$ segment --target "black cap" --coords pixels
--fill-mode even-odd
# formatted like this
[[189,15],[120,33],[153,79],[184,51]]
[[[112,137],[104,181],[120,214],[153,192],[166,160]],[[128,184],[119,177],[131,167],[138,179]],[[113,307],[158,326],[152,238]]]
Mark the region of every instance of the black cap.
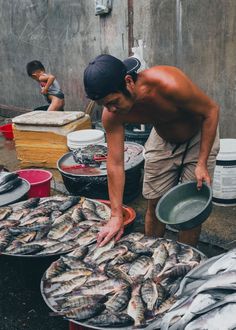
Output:
[[123,62],[111,55],[106,54],[97,56],[93,61],[91,61],[84,72],[84,85],[86,93],[89,98],[93,100],[98,100],[113,92],[117,91],[123,85],[126,74],[136,71],[142,65],[138,59],[131,57],[127,59]]
[[127,70],[127,74],[135,72],[137,72],[137,71],[141,66],[141,62],[136,58],[134,57],[130,57],[126,59],[122,62],[125,64]]
[[97,100],[102,98],[111,93],[119,89],[124,81],[124,78],[127,73],[127,70],[123,62],[116,58],[110,55],[99,55],[92,61],[88,65],[84,72],[84,85],[86,93],[89,98],[93,100]]

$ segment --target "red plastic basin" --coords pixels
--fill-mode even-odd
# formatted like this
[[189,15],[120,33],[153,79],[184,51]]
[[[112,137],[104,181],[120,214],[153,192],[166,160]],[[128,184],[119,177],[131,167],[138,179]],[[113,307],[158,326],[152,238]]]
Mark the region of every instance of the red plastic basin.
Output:
[[39,169],[24,169],[22,170],[17,170],[16,173],[18,173],[20,177],[26,180],[30,183],[30,189],[28,193],[28,198],[35,197],[46,197],[50,196],[50,184],[52,177],[52,176],[51,172],[45,170]]
[[12,140],[14,138],[12,126],[12,123],[7,123],[9,124],[6,124],[2,126],[0,126],[0,132],[2,132],[3,136],[8,140]]
[[[123,208],[124,224],[126,226],[127,226],[132,223],[135,219],[136,217],[136,213],[134,209],[125,205],[123,205],[122,208]],[[104,200],[98,199],[98,201],[105,204],[110,207],[110,205],[111,205],[109,200]]]

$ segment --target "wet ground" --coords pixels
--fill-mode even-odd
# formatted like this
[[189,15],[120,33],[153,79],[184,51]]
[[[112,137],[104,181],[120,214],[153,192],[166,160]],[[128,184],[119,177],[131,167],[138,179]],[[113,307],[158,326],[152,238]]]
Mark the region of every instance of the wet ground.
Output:
[[[69,329],[69,325],[68,321],[64,320],[60,317],[51,316],[50,313],[51,312],[43,300],[40,293],[40,280],[44,272],[49,266],[53,260],[45,258],[39,259],[32,259],[0,256],[0,330],[62,330]],[[0,164],[4,165],[8,170],[13,171],[19,168],[19,164],[16,157],[14,142],[5,140],[0,134],[0,151],[1,157]],[[141,195],[128,205],[133,207],[136,211],[137,215],[135,222],[129,230],[140,231],[144,231],[144,216],[146,204]],[[219,246],[212,244],[213,241],[204,238],[199,243],[198,248],[209,257],[222,253],[224,250]],[[61,179],[60,175],[57,170],[52,170],[54,179],[52,182],[52,193],[62,192],[66,192]],[[227,218],[231,217],[231,213],[227,217],[221,207],[220,211],[216,209],[213,210],[213,217]],[[176,239],[176,233],[167,230],[166,237]],[[235,211],[227,209],[226,213]],[[213,236],[212,231],[209,235]],[[205,238],[207,233],[205,229]]]

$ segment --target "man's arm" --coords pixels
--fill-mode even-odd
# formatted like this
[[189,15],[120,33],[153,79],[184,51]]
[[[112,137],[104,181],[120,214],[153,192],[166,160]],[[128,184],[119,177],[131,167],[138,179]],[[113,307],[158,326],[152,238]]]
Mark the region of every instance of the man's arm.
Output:
[[106,131],[106,136],[108,149],[107,166],[108,181],[109,197],[111,204],[111,217],[109,221],[102,229],[98,235],[97,241],[100,247],[106,244],[114,237],[116,241],[121,237],[124,231],[123,214],[122,206],[123,198],[124,185],[125,181],[124,160],[124,129],[123,124],[120,122],[118,117],[104,109],[102,119],[103,125]]
[[55,76],[54,76],[50,74],[44,74],[39,77],[39,81],[46,82],[46,85],[42,88],[41,93],[43,94],[47,94],[48,92],[49,87],[52,85],[55,79]]
[[183,111],[192,113],[201,116],[202,120],[201,136],[200,149],[198,161],[195,171],[197,182],[197,186],[200,190],[203,181],[210,185],[211,180],[208,171],[207,166],[207,162],[215,137],[219,119],[219,106],[199,88],[187,77],[184,73],[177,69],[175,69],[173,73],[175,77],[170,84],[168,92],[169,96],[179,109],[183,109]]

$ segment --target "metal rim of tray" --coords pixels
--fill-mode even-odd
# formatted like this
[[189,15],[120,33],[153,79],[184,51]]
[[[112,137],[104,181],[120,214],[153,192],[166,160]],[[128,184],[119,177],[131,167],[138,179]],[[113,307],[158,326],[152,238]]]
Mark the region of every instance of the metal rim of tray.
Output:
[[[93,329],[102,330],[106,329],[115,330],[133,330],[135,326],[121,327],[108,327],[104,328],[91,325],[86,323],[87,322],[82,322],[72,319],[62,316],[64,319],[74,323],[81,326],[86,327]],[[40,291],[44,301],[49,308],[55,313],[59,313],[58,312],[49,302],[45,294],[44,293],[44,285],[45,275],[47,271],[50,267],[51,267],[52,263],[44,273],[41,279],[40,284]],[[196,248],[195,248],[191,246],[190,247],[201,256],[201,260],[198,266],[194,267],[190,272],[185,275],[187,275],[191,272],[197,267],[201,265],[204,261],[208,260],[207,256]],[[147,323],[144,328],[138,328],[140,329],[144,329],[150,324],[156,320],[154,317],[154,319]],[[180,245],[185,247],[189,247],[189,245],[183,243],[177,242]],[[164,239],[167,241],[172,241],[174,240],[168,239]],[[55,262],[60,259],[57,259]],[[182,281],[184,278],[183,276]]]
[[[32,258],[42,258],[58,256],[63,255],[72,251],[77,247],[79,247],[80,246],[75,246],[67,250],[56,252],[58,253],[54,253],[42,255],[35,255],[27,254],[29,255],[17,254],[13,254],[2,252],[1,251],[0,255],[3,255],[11,257],[15,257]],[[108,213],[108,216],[110,216],[110,209],[106,204],[93,199],[86,198],[87,200],[91,200],[96,202],[96,203],[104,205],[104,206]],[[19,206],[26,202],[27,201],[23,201],[12,204],[8,205],[10,206]],[[46,200],[47,198],[48,197],[44,197],[40,198],[40,201]]]
[[[19,196],[15,199],[9,203],[2,205],[0,205],[0,208],[5,207],[15,204],[22,203],[18,201],[23,198],[29,191],[31,186],[29,182],[26,179],[22,178],[20,179],[24,182],[23,183],[25,189],[24,193]],[[10,190],[12,191],[7,191],[5,194],[11,193],[14,193],[14,189]],[[21,188],[20,187],[20,186],[16,188],[15,189]],[[4,193],[2,194],[3,195],[4,195]]]

